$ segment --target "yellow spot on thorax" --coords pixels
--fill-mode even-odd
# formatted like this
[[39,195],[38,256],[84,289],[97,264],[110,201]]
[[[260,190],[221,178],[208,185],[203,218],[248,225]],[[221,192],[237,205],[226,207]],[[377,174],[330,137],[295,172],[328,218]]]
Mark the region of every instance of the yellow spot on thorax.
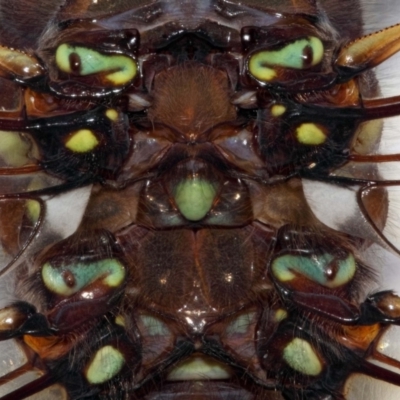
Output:
[[[39,201],[31,199],[27,199],[25,204],[26,214],[29,219],[31,223],[36,223],[39,219],[42,207]],[[32,191],[39,190],[43,188],[44,183],[41,178],[35,177],[28,186],[28,191]]]
[[274,117],[278,117],[282,115],[286,112],[286,108],[285,106],[280,104],[275,104],[277,105],[273,105],[271,109],[271,115]]
[[39,202],[35,200],[29,199],[26,202],[26,209],[27,215],[29,219],[32,223],[36,223],[39,219],[41,211],[41,206]]
[[278,323],[279,322],[287,318],[288,314],[286,310],[282,309],[278,309],[275,313],[275,319]]
[[95,149],[99,145],[99,141],[95,134],[91,130],[87,129],[82,129],[73,133],[69,138],[65,144],[65,147],[74,152],[79,153],[84,153],[89,152]]
[[118,112],[114,109],[107,109],[105,113],[106,117],[112,121],[115,122],[118,120]]
[[19,167],[24,165],[31,161],[27,155],[30,150],[30,143],[26,141],[20,133],[16,132],[0,131],[0,157],[8,166],[15,167]]
[[126,323],[125,319],[122,315],[118,315],[115,319],[115,323],[120,326],[125,327],[126,327]]
[[297,127],[296,132],[296,137],[299,143],[306,145],[311,145],[315,146],[323,144],[326,141],[327,137],[322,127],[317,124],[313,123],[304,123]]

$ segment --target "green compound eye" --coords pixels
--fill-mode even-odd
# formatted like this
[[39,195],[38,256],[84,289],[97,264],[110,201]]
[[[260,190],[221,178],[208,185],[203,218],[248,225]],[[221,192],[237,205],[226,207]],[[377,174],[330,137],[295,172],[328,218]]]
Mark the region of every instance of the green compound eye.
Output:
[[303,38],[289,44],[278,50],[261,51],[252,55],[249,61],[249,72],[257,79],[264,81],[272,81],[278,76],[278,72],[274,67],[302,70],[312,67],[318,64],[322,61],[324,53],[324,46],[321,40],[316,37],[310,37],[306,38]]
[[296,279],[296,273],[302,275],[311,280],[331,289],[339,287],[351,281],[355,274],[357,266],[353,255],[349,254],[347,258],[342,260],[337,260],[331,254],[325,253],[326,254],[311,257],[307,257],[287,254],[276,258],[272,263],[271,268],[272,272],[277,279],[282,282],[287,282]]
[[43,282],[48,289],[54,293],[66,297],[71,296],[90,284],[97,280],[101,280],[103,285],[107,286],[111,289],[120,286],[123,282],[126,274],[124,266],[117,259],[106,259],[87,264],[79,263],[67,265],[60,267],[53,267],[50,262],[44,264],[41,271]]
[[137,65],[135,60],[128,56],[120,54],[103,54],[91,49],[79,46],[74,46],[67,44],[62,44],[57,48],[55,56],[56,64],[60,70],[66,73],[80,76],[84,76],[96,74],[104,74],[106,81],[114,86],[121,86],[127,84],[136,76],[137,70]]

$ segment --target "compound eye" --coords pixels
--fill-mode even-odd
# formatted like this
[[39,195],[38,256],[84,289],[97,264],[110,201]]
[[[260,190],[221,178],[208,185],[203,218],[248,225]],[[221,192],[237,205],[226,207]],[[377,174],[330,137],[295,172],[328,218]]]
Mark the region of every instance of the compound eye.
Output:
[[269,82],[279,78],[279,69],[305,70],[320,64],[324,55],[324,46],[321,40],[316,37],[306,37],[292,42],[277,50],[266,50],[260,51],[252,55],[249,60],[249,72],[257,79],[264,82]]
[[104,54],[89,48],[81,46],[76,46],[64,43],[59,46],[56,51],[55,58],[56,64],[59,70],[65,73],[77,76],[99,75],[100,79],[106,84],[118,87],[127,84],[136,76],[137,70],[137,65],[135,59],[123,54]]
[[[117,259],[106,259],[88,263],[74,263],[62,265],[57,267],[48,262],[43,265],[41,273],[44,284],[52,293],[65,297],[69,297],[85,288],[97,283],[97,286],[103,286],[106,292],[119,287],[123,284],[126,272],[124,267]],[[94,299],[95,295],[88,297]],[[98,289],[96,293],[101,293]]]

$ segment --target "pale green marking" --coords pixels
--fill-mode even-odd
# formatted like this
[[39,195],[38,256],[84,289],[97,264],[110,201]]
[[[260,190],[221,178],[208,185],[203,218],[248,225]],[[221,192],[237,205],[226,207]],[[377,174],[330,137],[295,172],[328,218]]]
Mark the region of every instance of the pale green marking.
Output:
[[62,44],[57,48],[55,58],[56,63],[59,69],[64,72],[68,73],[72,73],[72,69],[71,69],[69,57],[71,53],[73,53],[75,48],[66,44]]
[[149,315],[141,315],[140,318],[144,326],[147,330],[148,331],[146,333],[150,336],[167,336],[171,334],[170,330],[168,328],[164,322],[157,318]]
[[122,315],[118,315],[115,319],[115,323],[120,326],[125,328],[126,327],[126,323],[125,319]]
[[117,349],[111,345],[107,345],[99,349],[91,361],[86,370],[85,374],[87,381],[91,384],[101,384],[108,381],[114,377],[120,372],[123,367],[125,363],[125,359],[122,353]]
[[310,47],[312,51],[312,59],[309,66],[314,66],[318,64],[322,61],[324,53],[324,46],[321,40],[315,37],[310,37],[306,38],[300,39],[288,44],[279,50],[268,50],[257,52],[250,57],[249,64],[249,71],[254,77],[262,81],[271,81],[277,76],[277,72],[273,68],[278,67],[294,69],[304,69],[304,51],[306,47]]
[[275,313],[275,321],[279,322],[287,318],[288,314],[286,310],[282,309],[278,309]]
[[283,350],[283,358],[290,367],[299,372],[305,375],[314,376],[318,376],[322,372],[323,368],[322,364],[317,355],[311,346],[308,342],[302,339],[298,338],[294,338]]
[[315,37],[309,37],[309,43],[312,49],[313,53],[313,59],[312,66],[314,66],[318,64],[322,61],[324,54],[324,50],[325,52],[324,46],[322,42],[319,38]]
[[284,105],[276,104],[277,105],[273,105],[271,109],[271,115],[274,117],[278,117],[283,115],[286,111],[286,107]]
[[327,137],[323,130],[317,125],[313,123],[302,123],[296,130],[296,136],[299,143],[306,145],[312,145],[316,146],[325,143]]
[[128,83],[136,76],[137,70],[137,66],[136,61],[126,55],[116,54],[103,54],[92,49],[79,46],[74,46],[64,43],[57,48],[55,58],[58,68],[62,71],[68,73],[73,73],[70,64],[70,55],[76,53],[80,59],[80,68],[79,75],[84,76],[100,73],[106,73],[107,80],[115,86],[120,86]]
[[0,131],[0,158],[2,158],[7,165],[7,167],[20,167],[26,164],[30,161],[28,155],[31,145],[28,141],[24,140],[22,136],[18,132]]
[[107,109],[105,113],[107,117],[108,118],[112,121],[114,122],[118,120],[118,114],[117,110],[113,109]]
[[275,78],[277,77],[277,72],[272,68],[268,67],[265,65],[263,65],[264,56],[263,58],[262,54],[264,53],[257,53],[250,58],[249,63],[249,70],[252,75],[257,79],[261,81],[267,81],[265,82],[271,81]]
[[352,254],[348,254],[350,255],[344,260],[339,261],[339,268],[334,280],[329,282],[328,286],[332,288],[341,286],[347,283],[354,277],[357,267],[356,262]]
[[[290,281],[296,278],[296,275],[290,270],[299,270],[298,264],[300,263],[299,256],[283,256],[275,259],[272,264],[272,272],[281,282],[285,282]],[[292,264],[289,263],[293,260]]]
[[[81,263],[53,267],[49,262],[44,264],[41,272],[43,281],[46,287],[51,291],[59,295],[67,297],[76,293],[88,285],[99,279],[106,285],[112,288],[120,286],[125,277],[125,268],[117,259],[106,259],[87,264]],[[68,274],[72,276],[75,282],[73,286],[67,285],[64,279],[64,274]]]
[[38,201],[30,199],[28,199],[25,204],[27,216],[32,223],[36,223],[39,219],[41,211],[41,205]]
[[254,320],[256,313],[254,312],[250,312],[248,313],[242,314],[231,322],[226,328],[226,332],[231,335],[236,334],[246,334],[249,329],[249,328]]
[[216,193],[216,190],[213,184],[206,180],[195,177],[193,178],[187,179],[177,185],[174,197],[179,210],[185,218],[191,221],[198,221],[205,217],[210,210],[214,201]]
[[95,149],[100,143],[95,134],[89,129],[81,129],[73,133],[70,137],[65,144],[65,147],[75,153],[87,153]]
[[65,147],[74,152],[79,153],[86,153],[91,151],[95,149],[99,145],[99,141],[95,134],[91,130],[87,129],[80,129],[72,134],[65,144]]
[[[284,255],[277,258],[272,262],[272,271],[276,278],[282,282],[290,281],[296,278],[295,272],[304,276],[313,281],[330,288],[335,288],[343,285],[350,281],[353,278],[356,271],[356,262],[352,254],[349,254],[347,258],[343,260],[335,260],[332,255],[326,253],[322,255],[307,257],[292,255]],[[335,279],[328,279],[326,273],[328,271],[329,265],[333,261],[338,262],[338,269],[334,278]]]
[[38,177],[34,177],[29,184],[27,190],[28,192],[40,190],[46,187],[46,183],[43,178],[36,176]]
[[213,380],[220,379],[229,379],[233,376],[230,367],[220,361],[204,355],[193,355],[179,363],[171,370],[166,379],[168,381],[203,381],[211,379]]

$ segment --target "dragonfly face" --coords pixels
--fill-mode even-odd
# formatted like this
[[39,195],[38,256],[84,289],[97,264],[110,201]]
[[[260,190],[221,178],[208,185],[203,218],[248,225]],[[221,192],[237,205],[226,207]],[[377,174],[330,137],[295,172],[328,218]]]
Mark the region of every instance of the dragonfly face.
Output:
[[[5,352],[0,391],[1,399],[30,398],[186,400],[206,399],[357,399],[362,386],[376,379],[383,385],[400,386],[399,364],[391,349],[400,319],[400,298],[389,289],[368,293],[379,267],[371,255],[371,245],[398,253],[399,241],[395,230],[397,178],[387,179],[380,168],[400,161],[397,153],[382,154],[382,119],[400,115],[398,97],[379,98],[379,86],[372,69],[393,56],[399,48],[400,27],[395,26],[363,37],[360,4],[355,1],[342,10],[335,1],[125,1],[43,2],[38,6],[19,0],[14,8],[1,1],[0,84],[4,94],[0,116],[0,202],[1,284],[6,288],[0,314],[0,339]],[[31,20],[32,35],[23,35],[26,16]]]

